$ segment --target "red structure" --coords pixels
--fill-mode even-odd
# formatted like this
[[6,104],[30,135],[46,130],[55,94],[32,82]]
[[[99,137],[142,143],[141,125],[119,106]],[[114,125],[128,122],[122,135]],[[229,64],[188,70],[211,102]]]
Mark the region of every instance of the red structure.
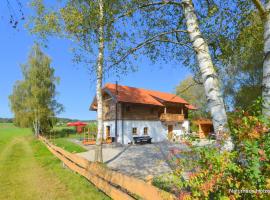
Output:
[[82,128],[86,126],[88,124],[83,122],[77,121],[79,122],[71,122],[67,123],[67,126],[72,126],[76,127],[76,131],[79,133],[82,133]]

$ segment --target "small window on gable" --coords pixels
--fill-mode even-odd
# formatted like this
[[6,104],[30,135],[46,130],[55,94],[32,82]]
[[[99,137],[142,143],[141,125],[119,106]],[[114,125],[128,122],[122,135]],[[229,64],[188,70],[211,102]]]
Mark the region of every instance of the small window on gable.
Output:
[[130,112],[131,109],[130,106],[126,106],[126,112]]
[[148,135],[148,127],[144,127],[144,135]]
[[137,135],[137,128],[135,127],[132,128],[132,133],[133,135]]

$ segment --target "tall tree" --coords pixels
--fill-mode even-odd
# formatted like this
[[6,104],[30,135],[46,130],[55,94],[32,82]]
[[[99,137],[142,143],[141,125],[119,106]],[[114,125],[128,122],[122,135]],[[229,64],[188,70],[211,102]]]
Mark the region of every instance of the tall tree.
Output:
[[111,50],[119,43],[118,40],[122,39],[122,35],[115,23],[115,17],[119,15],[126,3],[118,0],[108,1],[99,0],[95,1],[84,0],[80,1],[68,0],[58,6],[54,5],[52,9],[44,4],[42,0],[34,0],[32,4],[36,12],[36,16],[34,16],[29,24],[29,27],[32,33],[39,35],[43,39],[47,39],[48,36],[60,36],[69,39],[73,42],[74,46],[73,50],[75,62],[82,62],[92,71],[95,76],[96,80],[97,115],[98,123],[98,129],[96,145],[95,161],[103,162],[102,155],[102,139],[103,135],[102,106],[102,85],[106,63],[109,67]]
[[28,95],[28,89],[27,85],[25,81],[17,81],[14,86],[12,95],[9,96],[10,104],[11,109],[14,114],[14,123],[16,126],[23,127],[31,127],[32,125],[32,124],[28,116],[29,112],[27,112],[26,100]]
[[[131,48],[126,51],[120,50],[117,55],[120,55],[120,58],[116,64],[126,59],[129,54],[133,54],[138,50],[146,47],[145,53],[153,60],[157,60],[162,57],[165,60],[173,60],[177,59],[178,63],[181,61],[191,67],[195,73],[199,74],[203,83],[211,115],[212,116],[215,130],[217,131],[219,127],[224,127],[224,131],[228,131],[227,127],[227,117],[223,98],[220,87],[219,78],[214,67],[207,41],[201,33],[199,25],[199,21],[193,6],[193,2],[190,0],[174,1],[156,1],[156,2],[144,0],[135,0],[136,9],[131,10],[134,12],[139,10],[142,16],[140,21],[136,23],[135,22],[136,30],[139,29],[138,24],[140,24],[142,28],[141,34],[144,39],[143,42],[138,42],[136,46]],[[212,8],[206,9],[208,1],[203,1],[204,5],[199,1],[195,1],[200,5],[199,16],[204,15],[205,9],[207,14],[208,13],[212,12]],[[139,16],[134,14],[137,18]],[[205,27],[203,30],[207,30]]]
[[270,1],[252,0],[252,1],[257,8],[260,14],[264,24],[264,51],[263,70],[262,91],[262,96],[263,100],[262,111],[265,116],[270,117]]
[[104,58],[104,4],[103,0],[98,0],[99,8],[99,12],[98,33],[98,50],[97,71],[97,80],[96,89],[97,109],[98,131],[97,135],[96,142],[97,147],[95,153],[95,161],[98,161],[103,162],[102,148],[103,132],[103,110],[102,89],[103,72]]
[[218,57],[222,64],[219,68],[223,83],[223,90],[226,97],[227,105],[231,105],[233,110],[236,107],[240,107],[243,109],[247,109],[252,103],[256,99],[262,95],[262,79],[263,59],[264,55],[263,50],[263,25],[259,15],[253,10],[249,10],[249,13],[240,15],[235,26],[235,33],[228,35],[229,36],[220,35],[220,41],[218,45],[220,46],[220,53]]
[[[126,60],[130,54],[135,54],[139,49],[144,49],[146,55],[150,56],[153,61],[160,60],[162,57],[165,61],[178,59],[188,65],[195,73],[200,75],[200,78],[203,84],[208,105],[213,122],[214,128],[216,132],[229,133],[227,116],[218,74],[217,73],[211,56],[216,50],[209,50],[208,42],[202,34],[201,29],[209,36],[212,31],[211,23],[216,20],[212,16],[216,13],[217,7],[213,1],[196,1],[200,10],[195,11],[192,0],[172,1],[162,1],[134,0],[136,7],[126,13],[134,17],[136,29],[144,39],[142,42],[138,42],[132,47],[125,51],[121,48],[116,55],[121,57],[114,63],[117,65]],[[232,149],[232,144],[228,136],[224,146],[227,150]],[[226,11],[227,2],[224,7],[220,2],[221,7]],[[199,19],[202,23],[202,28],[199,27]],[[137,20],[135,19],[141,15],[141,19]],[[132,12],[139,11],[139,15]],[[224,20],[219,25],[223,26]]]
[[201,75],[210,112],[213,119],[213,124],[216,131],[217,131],[219,126],[223,126],[226,131],[228,131],[228,125],[224,102],[220,87],[219,79],[213,64],[208,45],[200,31],[198,20],[194,9],[192,0],[183,0],[183,4],[184,14],[186,20],[186,24],[189,36],[192,43],[193,48],[196,53],[196,55]]
[[33,47],[27,63],[24,65],[22,65],[24,80],[17,82],[14,87],[13,94],[9,96],[12,110],[15,115],[15,121],[18,125],[23,126],[32,126],[35,134],[37,136],[41,133],[46,134],[52,125],[52,120],[55,116],[55,115],[63,110],[62,105],[58,103],[55,99],[56,92],[55,89],[55,85],[58,81],[58,78],[54,76],[54,69],[50,65],[51,61],[41,50],[37,44]]

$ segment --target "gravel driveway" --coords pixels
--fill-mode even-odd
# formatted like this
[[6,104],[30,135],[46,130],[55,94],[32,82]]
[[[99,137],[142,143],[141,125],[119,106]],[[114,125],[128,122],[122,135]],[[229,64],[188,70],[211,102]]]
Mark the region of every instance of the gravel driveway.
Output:
[[[150,144],[136,145],[131,145],[122,147],[111,145],[104,145],[103,150],[103,159],[107,166],[117,171],[143,179],[150,175],[154,176],[166,173],[171,171],[171,168],[168,162],[168,157],[170,149],[175,148],[184,150],[188,148],[182,144],[173,144],[167,141],[163,142]],[[94,146],[87,146],[89,151],[77,154],[91,161],[95,160],[94,159]]]

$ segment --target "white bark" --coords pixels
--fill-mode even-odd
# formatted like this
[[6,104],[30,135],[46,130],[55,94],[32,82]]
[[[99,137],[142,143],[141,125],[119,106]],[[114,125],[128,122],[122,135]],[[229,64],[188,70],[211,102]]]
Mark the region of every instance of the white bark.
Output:
[[102,149],[103,129],[103,121],[102,116],[103,108],[102,110],[103,105],[102,96],[102,85],[103,73],[104,53],[104,5],[103,0],[98,0],[99,8],[99,27],[98,32],[99,42],[97,66],[97,71],[96,69],[97,77],[96,93],[97,101],[97,122],[98,126],[96,142],[95,159],[95,161],[99,162],[103,162]]
[[263,105],[262,108],[263,115],[267,117],[270,117],[270,11],[270,0],[267,4],[266,2],[266,9],[264,23],[264,54],[263,71],[262,90]]
[[38,136],[40,132],[40,122],[38,118],[36,116],[33,122],[33,126],[36,138],[37,136],[38,138]]
[[[38,136],[40,132],[40,123],[38,111],[38,109],[37,107],[34,111],[34,115],[33,126],[35,136],[38,137]],[[35,99],[37,99],[36,96]]]
[[[186,24],[189,36],[196,54],[198,63],[202,77],[204,87],[208,105],[212,118],[215,132],[220,131],[220,127],[222,127],[224,132],[228,132],[228,128],[227,117],[224,103],[221,91],[220,89],[219,80],[215,70],[213,64],[210,54],[208,44],[204,39],[200,31],[199,26],[198,20],[195,12],[192,0],[182,0],[183,4],[184,14],[186,20]],[[227,142],[229,143],[225,145],[231,145],[231,142]],[[229,150],[231,147],[228,147]]]
[[37,136],[37,125],[34,119],[33,123],[33,127],[35,136]]

